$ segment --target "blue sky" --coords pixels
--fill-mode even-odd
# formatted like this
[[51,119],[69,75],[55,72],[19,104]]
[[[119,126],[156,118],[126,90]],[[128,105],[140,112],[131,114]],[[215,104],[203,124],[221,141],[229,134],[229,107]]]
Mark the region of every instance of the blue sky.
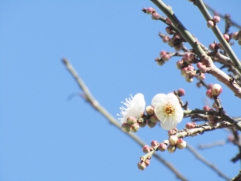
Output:
[[[183,87],[187,92],[183,100],[188,101],[191,109],[203,107],[207,99],[205,95],[205,89],[196,87],[195,82],[187,83],[176,68],[174,63],[181,58],[174,58],[161,67],[156,64],[154,60],[161,50],[174,51],[157,36],[159,31],[165,33],[165,25],[160,22],[151,20],[151,17],[142,12],[141,8],[151,6],[157,8],[149,1],[144,0],[136,1],[89,1],[85,0],[77,1],[71,0],[67,1],[27,0],[29,1],[0,0],[0,105],[0,180],[7,181],[53,181],[136,180],[176,180],[175,176],[164,166],[153,158],[151,164],[146,170],[141,172],[137,168],[137,163],[143,154],[140,147],[122,132],[108,123],[105,118],[79,97],[75,96],[69,102],[68,97],[72,94],[80,93],[78,86],[60,61],[62,57],[68,58],[91,91],[95,98],[114,116],[119,112],[120,103],[131,94],[143,93],[148,105],[154,95],[158,93],[167,93]],[[188,30],[207,46],[216,39],[211,30],[206,27],[205,21],[195,6],[187,1],[166,0],[165,3],[169,4]],[[189,180],[224,180],[198,160],[187,150],[178,151],[173,154],[165,152],[159,154],[165,159],[170,162]],[[239,150],[230,143],[226,145],[206,150],[198,150],[202,155],[217,166],[227,176],[232,177],[237,174],[240,168],[239,162],[234,164],[229,161]],[[231,13],[232,20],[238,21],[241,14],[240,9],[241,3],[237,1],[231,3],[227,0],[220,1],[210,0],[208,4],[222,13]],[[227,139],[229,133],[223,129],[195,137],[185,139],[193,147],[206,143]],[[220,97],[226,111],[232,116],[240,116],[240,99],[234,97],[233,93],[224,86],[223,93]],[[146,127],[136,134],[149,144],[153,140],[162,141],[167,138],[167,133],[158,126],[152,129]],[[212,76],[207,75],[207,83],[218,83]],[[240,47],[236,42],[234,50],[241,58]],[[177,126],[182,129],[188,120],[184,120]],[[223,33],[224,27],[223,21],[219,26]]]

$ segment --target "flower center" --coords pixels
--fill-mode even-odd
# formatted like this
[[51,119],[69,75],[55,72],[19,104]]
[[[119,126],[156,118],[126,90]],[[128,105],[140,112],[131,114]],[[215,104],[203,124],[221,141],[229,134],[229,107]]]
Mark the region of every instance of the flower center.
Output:
[[168,103],[164,106],[164,110],[163,110],[165,115],[167,116],[171,116],[174,115],[175,111],[175,109],[172,104]]

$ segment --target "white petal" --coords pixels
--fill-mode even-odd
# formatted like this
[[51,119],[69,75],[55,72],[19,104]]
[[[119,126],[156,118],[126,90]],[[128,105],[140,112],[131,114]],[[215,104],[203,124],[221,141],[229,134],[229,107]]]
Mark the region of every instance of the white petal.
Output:
[[165,94],[158,94],[154,96],[152,100],[152,104],[151,102],[152,106],[156,107],[158,105],[163,102],[166,103],[167,99],[167,95]]
[[136,94],[133,98],[133,103],[136,108],[137,106],[139,110],[140,109],[141,112],[144,112],[146,103],[145,102],[144,95],[140,93]]
[[177,124],[178,123],[173,120],[169,119],[165,121],[163,121],[165,122],[161,121],[161,127],[166,130],[170,130],[176,128]]
[[178,99],[175,94],[171,93],[169,93],[168,95],[167,93],[168,101],[174,105],[176,104],[180,104],[179,103]]
[[182,106],[176,106],[175,109],[175,119],[177,123],[180,123],[182,121],[183,117],[183,111],[181,107]]
[[145,102],[144,95],[140,93],[139,93],[132,97],[125,100],[127,101],[123,102],[122,103],[126,106],[119,109],[121,109],[120,118],[117,119],[119,119],[121,123],[125,123],[128,117],[131,116],[138,118],[140,118],[144,112],[145,108]]

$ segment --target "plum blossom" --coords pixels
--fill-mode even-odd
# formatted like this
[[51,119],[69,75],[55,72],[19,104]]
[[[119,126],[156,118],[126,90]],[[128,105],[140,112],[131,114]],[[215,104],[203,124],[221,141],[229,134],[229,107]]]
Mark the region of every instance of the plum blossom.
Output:
[[181,122],[183,118],[183,111],[177,98],[173,93],[168,93],[170,94],[158,94],[153,97],[152,102],[152,106],[154,106],[154,110],[156,117],[160,120],[161,124],[161,127],[166,130],[170,130],[176,128],[177,124]]
[[138,118],[142,117],[143,114],[145,110],[145,105],[146,105],[144,97],[144,95],[140,93],[139,93],[134,96],[134,98],[131,94],[130,96],[131,97],[124,100],[126,101],[121,103],[125,105],[125,106],[120,107],[120,115],[118,114],[116,115],[121,116],[118,119],[122,124],[127,122],[127,118],[131,116]]

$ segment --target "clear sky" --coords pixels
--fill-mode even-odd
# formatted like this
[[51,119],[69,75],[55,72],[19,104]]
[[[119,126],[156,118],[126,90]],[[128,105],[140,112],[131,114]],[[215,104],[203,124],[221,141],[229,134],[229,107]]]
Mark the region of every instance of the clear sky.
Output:
[[[85,82],[96,99],[114,116],[119,112],[120,103],[131,94],[143,93],[148,105],[154,95],[158,93],[167,93],[182,87],[186,90],[186,95],[183,99],[188,102],[191,109],[203,107],[207,101],[204,88],[197,88],[195,82],[187,83],[176,68],[175,63],[179,58],[174,58],[161,67],[156,64],[154,60],[161,50],[174,51],[157,36],[159,31],[165,33],[165,25],[158,21],[151,20],[151,17],[142,12],[141,8],[151,6],[156,8],[150,1],[144,0],[123,1],[53,0],[24,0],[20,1],[8,0],[0,0],[0,152],[0,181],[91,181],[102,180],[106,181],[139,180],[176,180],[175,176],[164,166],[153,158],[150,166],[144,171],[140,171],[136,168],[140,158],[143,154],[140,147],[122,132],[109,124],[104,117],[97,112],[80,97],[74,96],[69,102],[68,97],[73,94],[80,93],[80,89],[61,62],[62,57],[68,58]],[[199,12],[198,8],[188,1],[165,0],[169,4],[188,30],[198,38],[207,47],[212,41],[217,40],[210,29],[206,28],[206,22]],[[173,154],[165,152],[160,154],[164,159],[172,163],[187,179],[196,181],[211,180],[224,180],[196,159],[188,150],[179,150]],[[206,150],[198,150],[203,156],[213,163],[227,176],[232,177],[237,174],[240,168],[240,163],[231,164],[230,159],[238,153],[238,149],[230,144]],[[222,13],[230,13],[233,20],[239,22],[241,15],[241,1],[222,1],[210,0],[208,4]],[[194,137],[184,139],[196,149],[198,145],[227,139],[229,133],[225,130],[221,130]],[[240,108],[241,100],[234,97],[233,93],[224,87],[223,93],[220,97],[227,113],[232,116],[241,116]],[[162,141],[167,138],[167,133],[158,126],[152,129],[146,127],[136,134],[149,144],[153,140]],[[212,76],[207,75],[207,83],[218,83]],[[185,119],[177,126],[180,130],[189,120]],[[236,43],[234,49],[240,59],[240,48]],[[224,27],[223,21],[219,26],[223,33]]]

